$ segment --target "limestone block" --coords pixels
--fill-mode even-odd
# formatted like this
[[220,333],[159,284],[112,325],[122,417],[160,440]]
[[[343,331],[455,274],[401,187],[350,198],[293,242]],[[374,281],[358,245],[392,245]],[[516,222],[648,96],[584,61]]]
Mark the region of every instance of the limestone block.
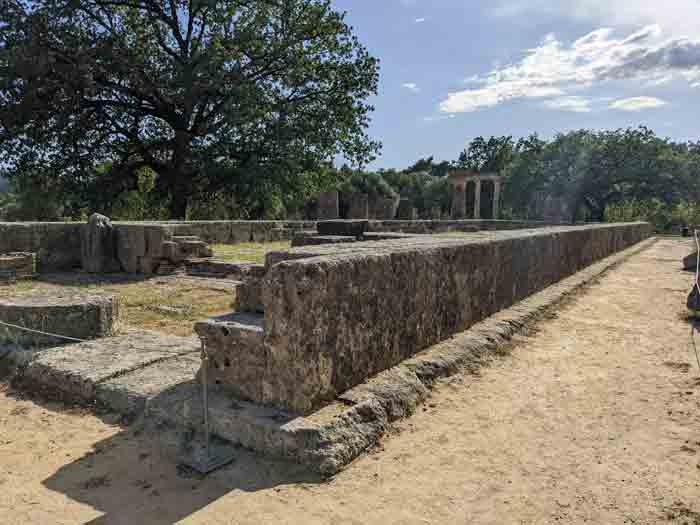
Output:
[[407,199],[402,199],[399,204],[397,215],[398,220],[416,221],[417,217],[417,210],[411,204]]
[[346,196],[348,203],[348,219],[353,220],[365,220],[369,218],[369,197],[367,194],[351,193]]
[[340,214],[339,193],[336,191],[330,191],[326,192],[323,192],[318,195],[317,216],[319,220],[332,220],[340,218]]
[[[36,330],[85,340],[113,335],[118,331],[118,297],[104,296],[89,296],[74,294],[62,296],[27,296],[0,298],[0,321]],[[25,332],[0,325],[0,341],[11,341],[28,346],[52,346],[60,344],[66,344],[66,340],[31,332]]]
[[518,232],[494,232],[478,239],[422,236],[371,243],[343,244],[291,249],[268,268],[262,293],[265,316],[264,348],[267,359],[263,384],[265,403],[297,413],[307,413],[336,398],[339,394],[426,348],[470,327],[475,323],[574,273],[599,260],[649,237],[653,229],[647,223],[548,228]]
[[163,257],[171,262],[176,264],[184,260],[180,251],[178,243],[173,241],[167,241],[162,244],[162,253]]
[[117,240],[117,256],[123,271],[130,273],[137,273],[140,271],[139,258],[146,255],[146,246],[145,229],[139,225],[118,225],[115,227]]
[[369,222],[366,220],[338,220],[336,221],[319,221],[317,224],[317,229],[320,236],[330,236],[353,237],[360,240],[369,227]]
[[262,377],[265,367],[265,357],[263,343],[262,316],[234,314],[232,315],[196,323],[195,331],[204,340],[206,350],[210,360],[208,371],[208,378],[212,384],[220,385],[239,397],[258,402],[262,400]]
[[121,267],[117,258],[116,237],[115,231],[110,219],[106,216],[95,213],[90,216],[87,224],[82,231],[81,248],[82,266],[85,271],[89,273],[108,273],[120,271]]

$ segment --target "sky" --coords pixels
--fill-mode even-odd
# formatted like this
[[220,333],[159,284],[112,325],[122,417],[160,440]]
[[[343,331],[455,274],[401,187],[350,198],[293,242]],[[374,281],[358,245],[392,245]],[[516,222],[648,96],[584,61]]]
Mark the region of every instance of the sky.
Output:
[[380,59],[381,79],[369,134],[383,143],[382,153],[370,168],[405,168],[421,157],[433,156],[438,160],[454,160],[474,136],[506,135],[523,136],[536,132],[546,138],[574,129],[613,129],[644,124],[663,136],[677,140],[700,139],[700,0],[333,0],[336,9],[347,12],[347,20],[370,53]]

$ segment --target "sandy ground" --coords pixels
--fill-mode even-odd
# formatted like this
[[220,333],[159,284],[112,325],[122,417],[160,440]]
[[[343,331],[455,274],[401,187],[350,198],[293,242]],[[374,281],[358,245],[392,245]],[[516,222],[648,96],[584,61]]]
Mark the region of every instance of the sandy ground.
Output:
[[689,325],[681,318],[692,275],[679,271],[679,260],[691,250],[680,240],[664,239],[616,268],[525,337],[519,338],[512,354],[477,376],[461,375],[437,388],[428,406],[396,429],[382,444],[328,483],[306,478],[298,469],[244,453],[234,465],[203,480],[189,475],[164,455],[157,435],[134,427],[125,430],[77,409],[22,400],[8,390],[0,394],[0,524],[129,524],[178,523],[192,524],[287,523],[303,524],[426,523],[525,524],[558,523],[641,524],[674,523],[700,524],[700,388],[700,376],[692,351]]

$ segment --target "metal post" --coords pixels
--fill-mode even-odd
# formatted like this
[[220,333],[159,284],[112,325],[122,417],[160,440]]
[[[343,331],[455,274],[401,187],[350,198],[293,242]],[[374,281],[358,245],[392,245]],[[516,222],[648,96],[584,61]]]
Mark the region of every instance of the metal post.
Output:
[[202,368],[203,403],[204,421],[205,444],[206,456],[207,460],[211,459],[210,448],[210,435],[209,416],[208,393],[208,378],[209,358],[207,353],[204,339],[202,337],[201,342],[201,356],[203,365]]

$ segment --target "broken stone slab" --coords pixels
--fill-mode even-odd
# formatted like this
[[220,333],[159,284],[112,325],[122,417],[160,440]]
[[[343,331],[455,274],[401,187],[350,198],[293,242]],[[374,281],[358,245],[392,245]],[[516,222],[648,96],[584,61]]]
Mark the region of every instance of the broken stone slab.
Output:
[[201,343],[194,337],[184,338],[146,331],[132,330],[118,336],[49,349],[40,353],[28,365],[24,371],[20,380],[26,387],[44,391],[53,396],[72,401],[77,401],[91,404],[95,402],[98,385],[161,361],[200,352]]
[[195,323],[195,331],[204,342],[210,361],[208,378],[211,384],[221,384],[236,396],[252,400],[260,399],[262,395],[262,377],[265,365],[265,354],[263,346],[263,316],[259,315],[237,313]]
[[128,373],[99,382],[94,387],[94,396],[99,405],[108,407],[123,415],[132,417],[147,412],[149,401],[161,395],[166,392],[192,380],[201,364],[201,357],[197,347],[193,345],[189,353],[161,360]]
[[330,236],[353,237],[360,240],[369,227],[369,221],[365,220],[338,220],[336,221],[318,221],[317,226],[318,234],[322,236]]
[[24,330],[0,324],[0,341],[9,341],[24,346],[44,347],[65,344],[67,340],[49,334],[84,340],[114,335],[118,332],[119,309],[118,296],[92,296],[77,294],[63,295],[39,296],[35,295],[0,298],[0,321],[28,329]]
[[121,268],[117,255],[117,241],[115,231],[110,219],[103,215],[95,213],[90,216],[87,224],[83,230],[81,238],[81,254],[82,266],[85,271],[89,273],[106,273],[119,272]]
[[357,242],[357,238],[353,236],[323,235],[298,235],[293,238],[292,247],[308,246],[328,244],[351,243]]

